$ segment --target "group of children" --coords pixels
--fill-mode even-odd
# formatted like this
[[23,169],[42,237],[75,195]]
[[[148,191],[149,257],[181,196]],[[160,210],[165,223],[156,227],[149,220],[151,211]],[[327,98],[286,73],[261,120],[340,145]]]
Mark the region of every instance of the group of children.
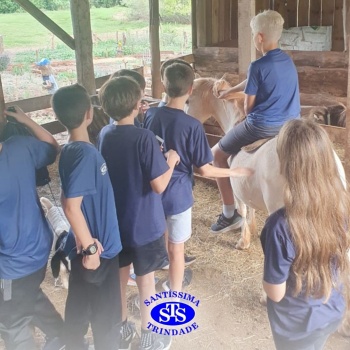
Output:
[[[69,130],[69,140],[60,153],[59,170],[62,187],[62,206],[71,226],[70,235],[75,239],[77,254],[72,262],[62,335],[57,335],[68,350],[88,349],[85,335],[91,323],[95,350],[129,349],[137,331],[127,317],[126,287],[132,263],[141,300],[141,349],[170,349],[171,337],[155,334],[146,328],[151,316],[143,301],[155,293],[154,272],[169,264],[169,289],[181,291],[184,272],[184,245],[191,235],[192,181],[193,165],[202,176],[225,178],[250,175],[253,171],[244,168],[228,169],[227,162],[229,155],[236,154],[241,146],[263,136],[279,134],[277,151],[281,164],[281,173],[285,178],[285,207],[270,216],[262,232],[261,240],[265,256],[263,285],[268,297],[268,315],[277,349],[321,349],[330,333],[338,326],[345,308],[342,292],[348,288],[342,277],[349,272],[348,252],[350,240],[347,230],[350,205],[349,197],[340,180],[331,145],[324,131],[318,125],[298,119],[300,111],[297,74],[293,63],[277,46],[283,24],[283,18],[276,11],[266,11],[253,18],[251,25],[256,46],[264,56],[251,64],[246,81],[230,90],[245,89],[247,119],[231,131],[211,152],[202,125],[183,111],[192,90],[195,73],[190,65],[180,60],[169,61],[163,68],[162,78],[167,98],[166,105],[148,110],[142,127],[134,125],[141,108],[144,86],[127,72],[111,78],[99,91],[100,105],[113,122],[101,130],[96,148],[89,141],[88,128],[94,117],[89,95],[83,87],[77,84],[61,88],[53,95],[52,106],[57,118]],[[14,137],[0,144],[0,207],[2,219],[0,223],[0,274],[3,296],[0,300],[0,332],[8,349],[34,349],[35,345],[30,333],[30,326],[36,318],[42,321],[48,316],[35,310],[52,240],[52,236],[42,214],[35,190],[34,169],[54,162],[59,147],[53,137],[32,121],[17,106],[15,111],[5,112],[29,128],[35,137]],[[224,204],[223,214],[212,228],[214,232],[221,232],[228,227],[239,227],[239,214],[234,208],[233,197]],[[219,187],[223,196],[225,192],[219,181]],[[212,159],[220,168],[211,165]],[[32,211],[27,214],[28,202]]]

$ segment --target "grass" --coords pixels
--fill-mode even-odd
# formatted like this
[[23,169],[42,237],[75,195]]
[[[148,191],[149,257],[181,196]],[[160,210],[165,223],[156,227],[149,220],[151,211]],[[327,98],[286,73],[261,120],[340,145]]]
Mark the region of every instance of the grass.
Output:
[[[30,15],[27,13],[16,13],[12,14],[0,14],[1,34],[4,38],[4,44],[5,48],[22,48],[35,47],[50,46],[52,35],[50,31],[43,26]],[[115,7],[113,8],[91,8],[91,20],[92,32],[97,34],[121,31],[126,31],[147,28],[149,23],[145,21],[127,21],[126,17],[128,9],[124,7]],[[45,11],[45,14],[65,30],[68,34],[72,35],[72,28],[71,15],[69,10],[62,10],[60,11]]]

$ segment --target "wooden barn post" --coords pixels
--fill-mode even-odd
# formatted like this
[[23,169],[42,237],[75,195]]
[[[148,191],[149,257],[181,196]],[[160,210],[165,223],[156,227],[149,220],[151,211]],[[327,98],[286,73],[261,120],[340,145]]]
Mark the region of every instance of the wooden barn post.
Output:
[[211,18],[207,18],[207,13],[206,9],[207,5],[206,6],[207,1],[203,0],[194,0],[192,1],[196,1],[196,33],[197,41],[196,46],[199,47],[205,47],[207,44],[207,24],[211,22]]
[[252,38],[251,33],[250,22],[251,18],[255,15],[256,11],[256,0],[238,0],[238,46],[239,50],[238,51],[239,77],[239,81],[246,79],[246,76],[249,65],[252,61],[256,59],[256,52]]
[[93,61],[93,48],[90,15],[90,5],[89,0],[71,0],[70,3],[74,37],[75,43],[76,68],[77,72],[77,78],[78,82],[85,87],[90,95],[96,94],[96,90]]
[[197,40],[197,18],[196,20],[197,13],[197,9],[196,11],[197,5],[196,0],[191,0],[191,19],[192,37],[192,48],[195,49],[198,47]]
[[151,54],[151,64],[152,86],[152,96],[155,98],[161,98],[163,90],[161,81],[160,70],[160,61],[161,63],[160,54],[159,29],[159,0],[149,0],[150,21],[149,30]]

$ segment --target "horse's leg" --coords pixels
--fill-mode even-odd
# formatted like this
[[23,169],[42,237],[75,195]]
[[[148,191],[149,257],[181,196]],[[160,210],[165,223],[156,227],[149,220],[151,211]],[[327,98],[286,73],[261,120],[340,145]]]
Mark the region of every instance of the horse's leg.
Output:
[[247,218],[249,226],[250,231],[252,235],[256,235],[257,233],[257,226],[255,213],[255,209],[251,208],[248,208],[247,214]]
[[241,237],[236,245],[236,249],[244,250],[249,248],[250,244],[251,233],[250,230],[247,220],[247,206],[242,202],[236,199],[239,208],[238,210],[243,218],[243,222],[241,228]]

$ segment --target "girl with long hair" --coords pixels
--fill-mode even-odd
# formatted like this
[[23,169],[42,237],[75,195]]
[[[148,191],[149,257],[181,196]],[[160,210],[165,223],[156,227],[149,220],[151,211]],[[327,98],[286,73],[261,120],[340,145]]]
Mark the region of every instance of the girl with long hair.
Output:
[[338,171],[331,143],[325,131],[316,123],[299,119],[285,123],[278,136],[277,147],[281,172],[285,179],[284,198],[285,207],[272,214],[267,220],[261,235],[261,241],[265,256],[264,267],[263,286],[268,298],[267,304],[268,314],[276,348],[286,350],[292,349],[305,350],[322,349],[329,335],[337,329],[345,310],[346,304],[344,295],[347,294],[347,279],[349,275],[349,260],[347,254],[350,246],[349,223],[350,202],[349,195],[343,184]]

